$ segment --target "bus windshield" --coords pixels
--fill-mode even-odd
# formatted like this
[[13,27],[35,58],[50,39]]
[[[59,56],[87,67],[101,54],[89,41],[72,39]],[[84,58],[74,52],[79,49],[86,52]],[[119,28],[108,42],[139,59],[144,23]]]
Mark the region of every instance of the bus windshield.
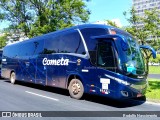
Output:
[[145,74],[145,64],[143,59],[142,54],[140,50],[139,46],[135,39],[132,37],[128,36],[127,38],[126,36],[128,44],[128,48],[125,53],[126,53],[126,60],[125,67],[123,67],[126,72],[127,70],[127,73],[131,73],[135,75],[141,75]]

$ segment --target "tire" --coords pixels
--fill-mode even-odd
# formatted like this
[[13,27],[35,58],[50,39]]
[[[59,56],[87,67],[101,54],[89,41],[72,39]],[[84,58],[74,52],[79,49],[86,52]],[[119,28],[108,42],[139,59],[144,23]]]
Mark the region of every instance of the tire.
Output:
[[68,88],[70,96],[75,99],[81,99],[84,93],[84,88],[82,82],[78,79],[72,79],[69,84],[69,87]]
[[10,82],[13,84],[15,84],[16,80],[16,76],[15,72],[12,72],[10,76]]

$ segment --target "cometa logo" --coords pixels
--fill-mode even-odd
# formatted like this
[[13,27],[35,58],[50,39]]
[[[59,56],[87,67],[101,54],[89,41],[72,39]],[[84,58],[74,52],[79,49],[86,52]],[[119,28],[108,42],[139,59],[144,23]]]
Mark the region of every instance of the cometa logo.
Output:
[[52,60],[45,58],[44,58],[42,62],[44,66],[45,65],[58,65],[56,66],[63,65],[61,66],[65,65],[63,66],[68,66],[69,60],[70,59],[62,59],[64,58],[59,59],[55,60],[57,59],[50,59]]

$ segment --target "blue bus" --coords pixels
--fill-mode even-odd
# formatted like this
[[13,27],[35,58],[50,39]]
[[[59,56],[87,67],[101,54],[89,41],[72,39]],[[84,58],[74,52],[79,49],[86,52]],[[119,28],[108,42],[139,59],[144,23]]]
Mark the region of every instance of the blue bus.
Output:
[[140,97],[144,95],[147,87],[147,71],[143,56],[139,48],[150,49],[154,58],[156,57],[155,51],[149,46],[139,46],[134,37],[133,37],[128,33],[112,26],[92,24],[85,24],[53,32],[24,41],[8,45],[3,49],[2,70],[2,77],[9,79],[13,84],[17,81],[31,82],[32,83],[61,88],[68,89],[71,97],[76,99],[80,99],[84,93],[94,94],[104,96],[115,99],[123,99],[127,98]]

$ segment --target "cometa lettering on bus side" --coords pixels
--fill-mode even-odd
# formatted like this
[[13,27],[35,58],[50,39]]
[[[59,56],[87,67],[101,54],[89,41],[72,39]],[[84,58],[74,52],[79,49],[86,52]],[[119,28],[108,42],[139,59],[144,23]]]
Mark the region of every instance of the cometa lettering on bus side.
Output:
[[59,59],[55,60],[57,59],[50,59],[44,58],[42,62],[44,66],[45,65],[55,65],[59,66],[60,65],[64,66],[68,66],[69,60],[70,59],[62,59],[64,58]]

